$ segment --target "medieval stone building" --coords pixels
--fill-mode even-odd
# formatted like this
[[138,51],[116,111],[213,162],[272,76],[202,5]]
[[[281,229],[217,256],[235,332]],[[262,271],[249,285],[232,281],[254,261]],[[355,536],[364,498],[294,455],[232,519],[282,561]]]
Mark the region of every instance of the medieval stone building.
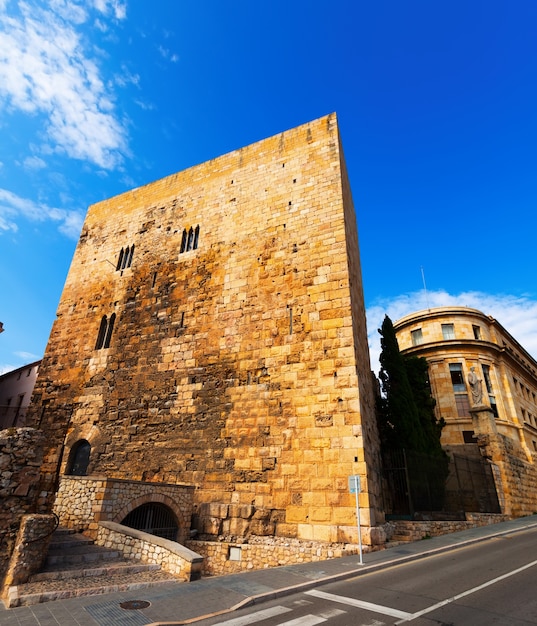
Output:
[[355,496],[349,492],[349,476],[361,476],[359,501],[364,543],[383,542],[373,384],[369,359],[356,222],[336,118],[333,114],[89,207],[36,383],[32,408],[33,425],[47,431],[43,490],[56,491],[55,475],[63,476],[56,506],[63,522],[96,533],[99,521],[121,522],[140,507],[158,503],[171,513],[184,540],[192,526],[200,538],[285,537],[303,541],[357,543]]

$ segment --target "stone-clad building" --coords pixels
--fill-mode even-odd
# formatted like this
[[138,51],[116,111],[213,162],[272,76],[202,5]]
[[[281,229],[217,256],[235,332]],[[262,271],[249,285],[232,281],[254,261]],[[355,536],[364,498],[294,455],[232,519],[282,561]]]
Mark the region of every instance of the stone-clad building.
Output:
[[120,522],[140,507],[157,501],[173,513],[184,538],[191,520],[178,501],[188,489],[192,500],[192,524],[201,538],[271,536],[322,542],[357,543],[355,496],[349,492],[349,475],[361,476],[360,508],[364,543],[382,543],[378,449],[355,214],[335,114],[331,115],[90,206],[67,278],[34,393],[32,420],[49,434],[44,470],[51,492],[57,468],[64,479],[57,506],[75,515],[79,507],[68,503],[75,490],[80,503],[94,494],[97,480],[130,486],[119,507],[106,495],[107,507],[94,504],[84,521],[66,520],[94,530],[98,521]]
[[537,452],[537,362],[496,319],[472,308],[447,306],[420,311],[406,316],[393,324],[402,354],[421,356],[427,360],[432,393],[436,400],[437,419],[444,418],[446,424],[442,432],[442,446],[450,452],[482,456],[489,460],[495,471],[496,489],[502,512],[511,515],[532,514],[537,508],[536,472]]

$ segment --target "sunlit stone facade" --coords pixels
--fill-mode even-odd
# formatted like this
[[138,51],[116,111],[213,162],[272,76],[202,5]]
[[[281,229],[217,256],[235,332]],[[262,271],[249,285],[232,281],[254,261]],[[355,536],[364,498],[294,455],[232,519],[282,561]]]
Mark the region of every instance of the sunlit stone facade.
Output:
[[114,479],[195,486],[193,526],[202,537],[277,536],[328,542],[357,542],[355,496],[349,492],[348,476],[361,475],[361,515],[364,543],[382,543],[382,522],[377,438],[355,215],[335,115],[323,118],[89,207],[63,293],[34,394],[33,419],[50,433],[44,469],[51,487],[57,467],[64,473],[94,475]]

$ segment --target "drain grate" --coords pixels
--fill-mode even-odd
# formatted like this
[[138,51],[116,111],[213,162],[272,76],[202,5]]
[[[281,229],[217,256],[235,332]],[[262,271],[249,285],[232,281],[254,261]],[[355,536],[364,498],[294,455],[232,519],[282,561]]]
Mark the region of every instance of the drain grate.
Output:
[[146,616],[143,611],[133,610],[123,610],[117,602],[110,602],[94,604],[84,607],[85,609],[99,626],[109,626],[113,624],[113,626],[145,626],[155,620]]
[[128,601],[120,602],[120,608],[127,610],[138,610],[147,608],[152,604],[148,601],[138,600],[132,600]]

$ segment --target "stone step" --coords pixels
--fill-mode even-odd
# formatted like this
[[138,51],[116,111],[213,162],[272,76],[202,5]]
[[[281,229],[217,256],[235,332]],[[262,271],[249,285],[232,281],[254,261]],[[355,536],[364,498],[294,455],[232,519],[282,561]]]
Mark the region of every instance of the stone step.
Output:
[[135,590],[163,584],[177,584],[179,581],[169,574],[158,570],[151,569],[137,572],[121,573],[110,571],[100,576],[87,575],[80,577],[57,580],[47,580],[28,583],[10,588],[4,602],[8,608],[33,605],[44,602],[77,597]]
[[69,550],[80,546],[91,545],[94,543],[92,539],[81,534],[62,534],[58,535],[54,534],[49,545],[49,551]]
[[160,566],[127,559],[120,557],[117,551],[94,545],[94,541],[79,533],[65,529],[57,529],[53,535],[45,564],[41,572],[34,574],[26,584],[11,587],[4,602],[8,608],[31,605],[66,598],[140,589],[145,587],[168,583],[178,583],[179,579],[161,570]]
[[45,563],[45,568],[66,564],[75,564],[94,563],[98,561],[111,560],[117,560],[119,557],[119,552],[95,545],[92,543],[89,544],[70,548],[67,551],[62,548],[49,549]]
[[49,569],[35,574],[30,577],[29,583],[49,581],[55,581],[72,579],[77,578],[107,576],[113,576],[117,574],[135,574],[148,571],[160,571],[160,566],[156,564],[145,564],[138,562],[123,560],[107,561],[101,564],[95,564],[93,567],[81,568],[79,564],[59,569]]

